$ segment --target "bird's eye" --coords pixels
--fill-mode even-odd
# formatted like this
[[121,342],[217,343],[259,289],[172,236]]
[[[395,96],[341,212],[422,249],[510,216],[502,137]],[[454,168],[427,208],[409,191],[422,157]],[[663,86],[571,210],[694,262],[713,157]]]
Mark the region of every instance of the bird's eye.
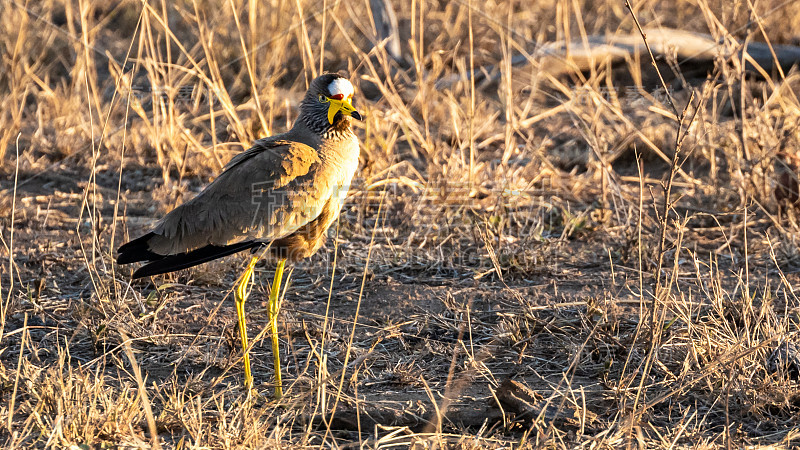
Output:
[[321,103],[325,103],[329,100],[323,95],[321,93],[318,97],[318,101]]

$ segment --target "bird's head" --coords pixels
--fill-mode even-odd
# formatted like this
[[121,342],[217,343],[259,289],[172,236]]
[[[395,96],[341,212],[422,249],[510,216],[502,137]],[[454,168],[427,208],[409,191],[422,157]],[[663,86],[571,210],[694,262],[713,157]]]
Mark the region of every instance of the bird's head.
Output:
[[355,108],[352,103],[354,92],[354,87],[347,79],[337,74],[327,73],[314,79],[311,84],[302,103],[303,113],[307,114],[315,127],[329,128],[336,126],[338,122],[344,120],[349,116],[359,120],[363,120],[362,116]]

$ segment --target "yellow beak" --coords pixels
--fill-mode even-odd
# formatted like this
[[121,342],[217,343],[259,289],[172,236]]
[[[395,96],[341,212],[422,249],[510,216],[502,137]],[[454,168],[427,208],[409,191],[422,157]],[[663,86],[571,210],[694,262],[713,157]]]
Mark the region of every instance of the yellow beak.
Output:
[[348,115],[355,118],[359,120],[363,120],[362,116],[352,105],[349,99],[337,100],[338,99],[329,98],[329,104],[328,117],[329,123],[333,124],[334,118],[337,112],[342,111],[343,114]]

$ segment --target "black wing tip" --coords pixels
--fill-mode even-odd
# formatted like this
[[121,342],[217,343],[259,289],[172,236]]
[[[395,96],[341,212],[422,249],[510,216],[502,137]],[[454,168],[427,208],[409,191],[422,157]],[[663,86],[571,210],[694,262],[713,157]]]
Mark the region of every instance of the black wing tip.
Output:
[[189,252],[164,256],[147,251],[156,256],[150,262],[136,270],[132,275],[132,279],[137,279],[167,273],[196,266],[203,263],[246,250],[263,245],[260,241],[246,241],[240,243],[223,246],[219,246],[209,245]]
[[163,255],[160,255],[147,250],[134,253],[123,253],[117,256],[116,260],[117,264],[124,265],[137,262],[158,260],[164,257]]
[[148,261],[160,259],[164,257],[164,255],[160,255],[149,250],[148,245],[148,240],[156,234],[151,232],[124,244],[117,249],[118,255],[115,261],[119,264],[126,264],[143,261]]
[[162,274],[168,271],[159,271],[152,267],[153,263],[149,263],[139,268],[132,274],[131,279],[138,279],[147,277]]

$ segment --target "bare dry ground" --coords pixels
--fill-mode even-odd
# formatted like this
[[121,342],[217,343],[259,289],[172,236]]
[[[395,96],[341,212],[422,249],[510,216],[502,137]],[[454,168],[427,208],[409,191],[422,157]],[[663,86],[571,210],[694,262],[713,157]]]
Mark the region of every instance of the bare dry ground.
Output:
[[[551,0],[532,2],[396,1],[398,40],[376,38],[375,1],[130,1],[0,0],[0,442],[6,447],[329,448],[557,448],[797,446],[800,442],[797,347],[800,270],[797,213],[774,197],[780,181],[791,183],[800,137],[800,82],[791,65],[755,66],[740,54],[743,44],[796,45],[800,42],[800,3],[648,0],[633,4],[633,14],[650,31],[666,27],[711,35],[714,56],[703,60],[661,50],[658,60],[666,91],[645,53],[575,62],[597,37],[639,35],[631,14],[620,1]],[[244,254],[149,280],[130,281],[131,268],[114,265],[115,249],[196,192],[253,139],[287,129],[308,81],[322,70],[349,72],[366,119],[357,129],[362,145],[360,177],[324,250],[293,268],[280,319],[286,397],[271,399],[273,376],[265,310],[272,268],[260,267],[247,310],[257,396],[245,393],[231,286],[245,265]]]

